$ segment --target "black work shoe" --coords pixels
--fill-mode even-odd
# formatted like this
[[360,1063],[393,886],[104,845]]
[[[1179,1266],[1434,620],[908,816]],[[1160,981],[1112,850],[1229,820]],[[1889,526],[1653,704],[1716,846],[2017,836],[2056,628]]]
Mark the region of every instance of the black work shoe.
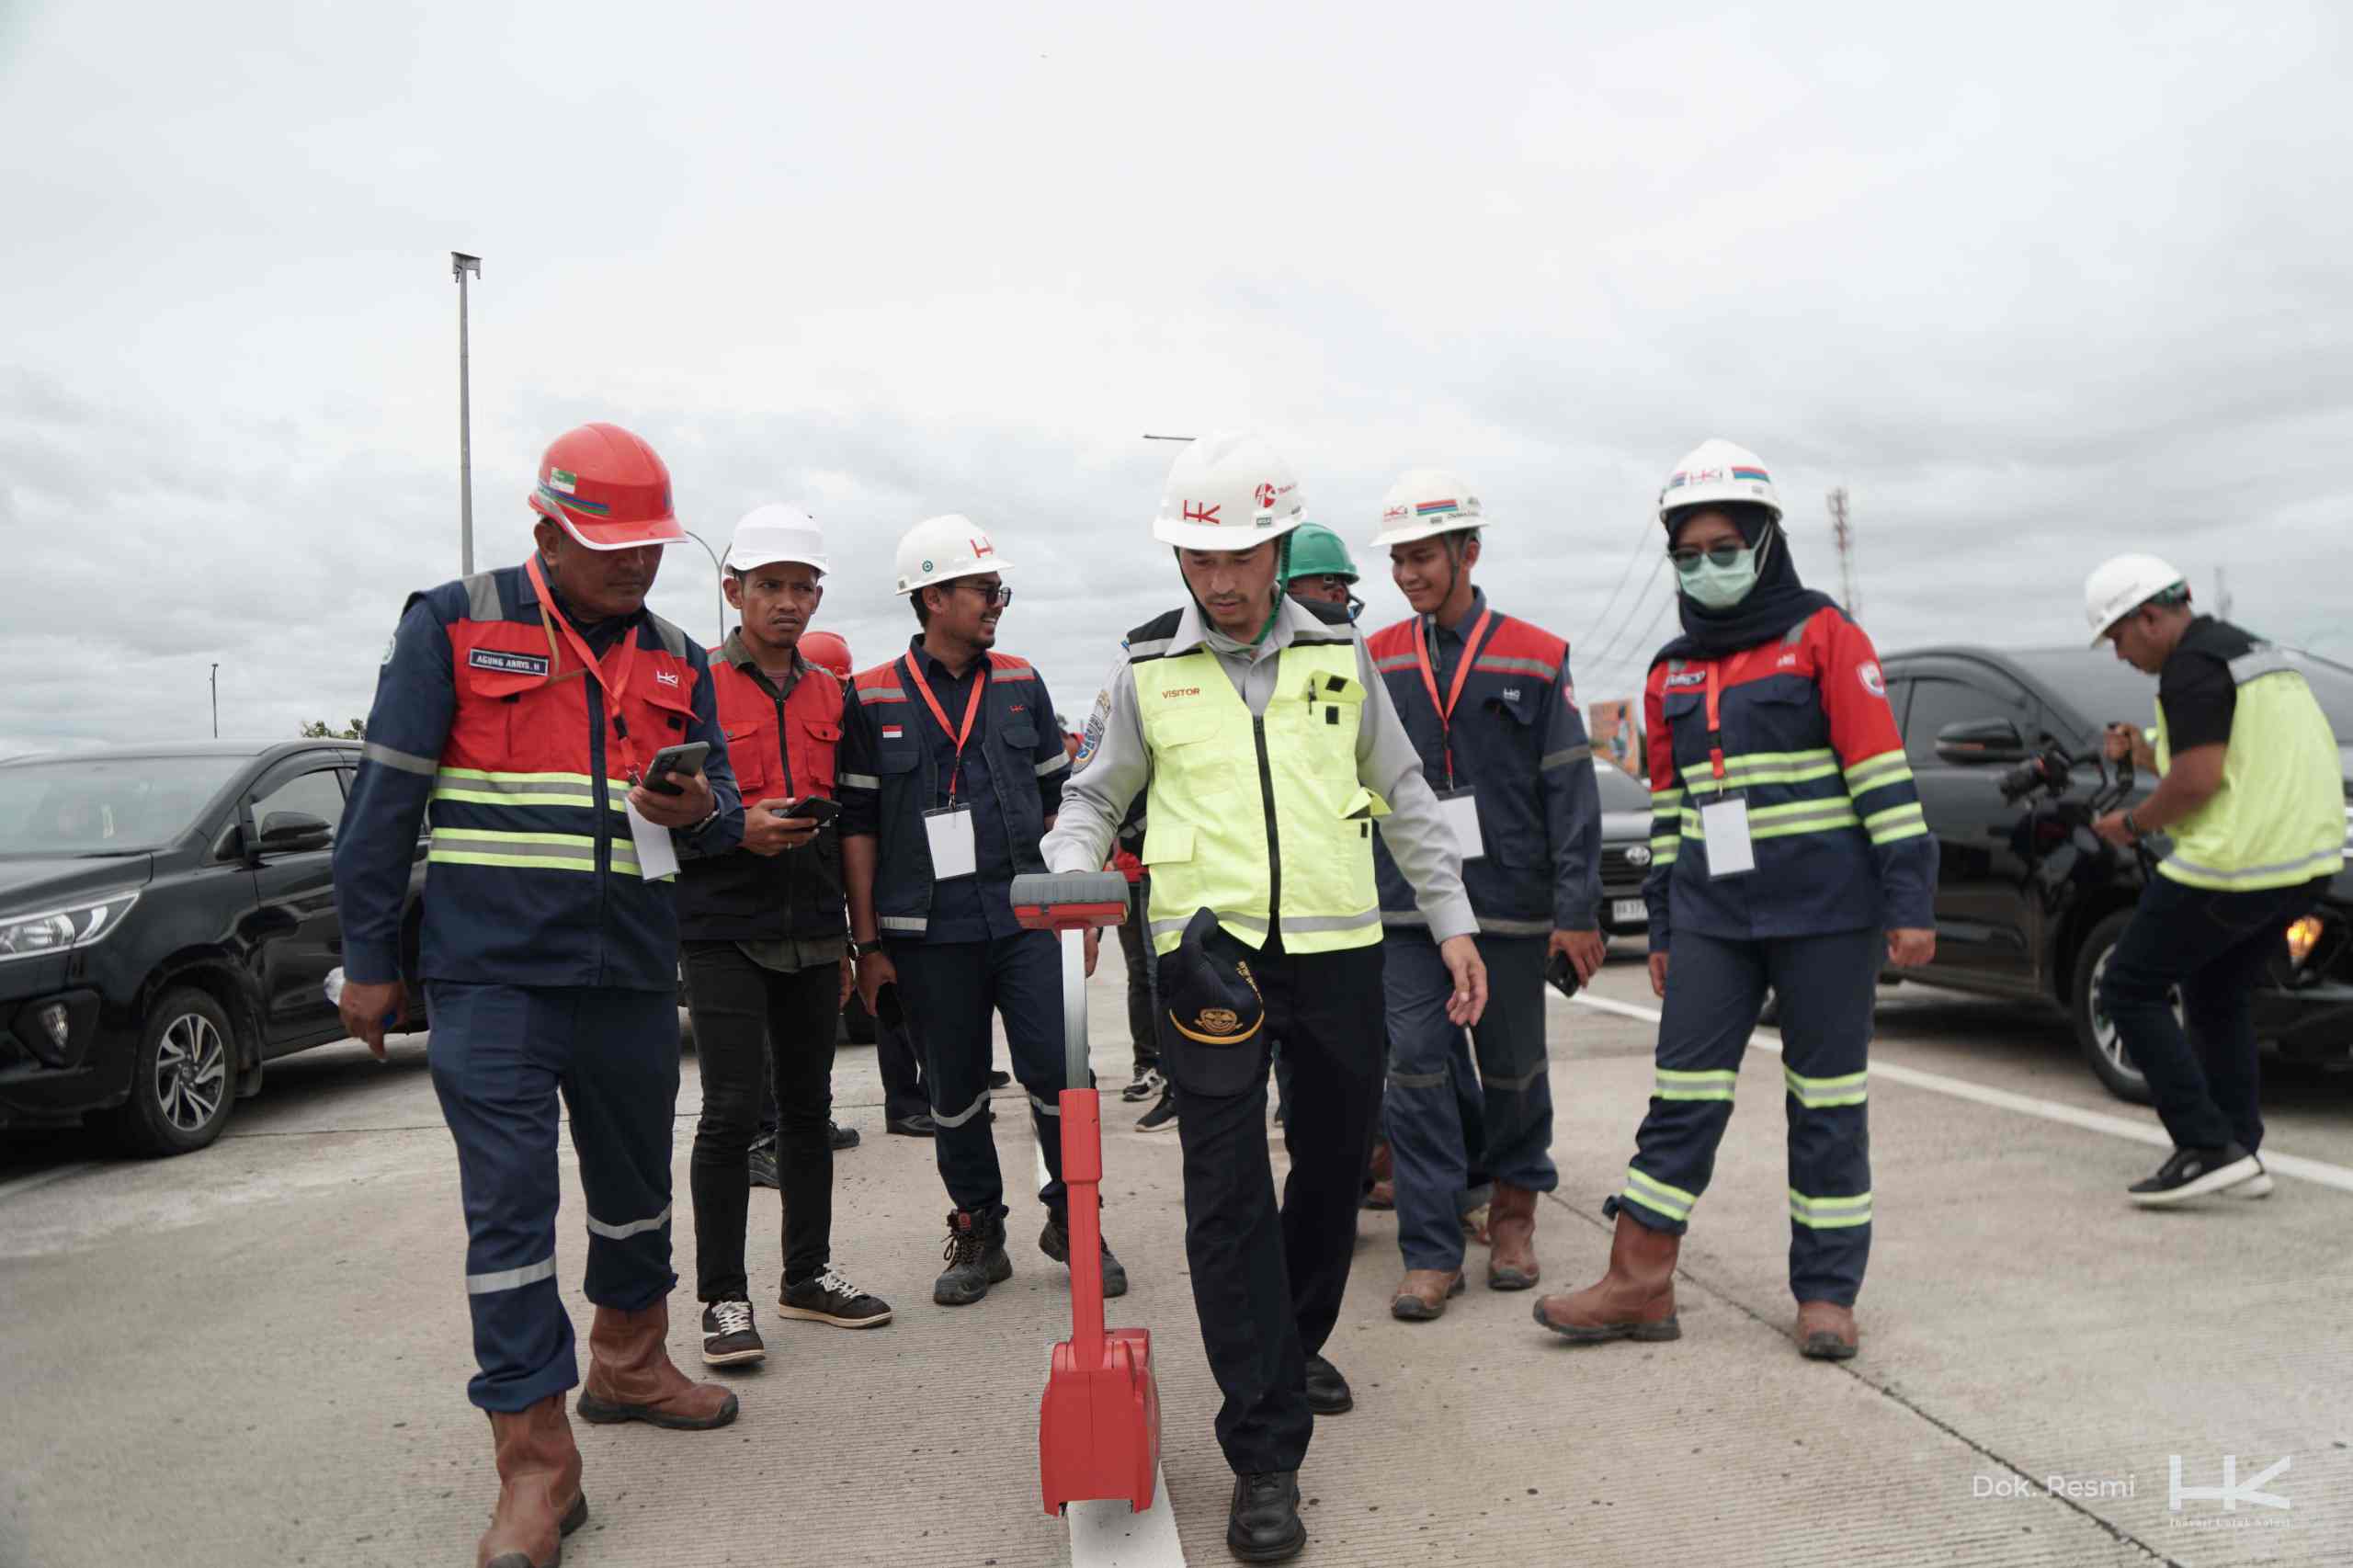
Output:
[[1345,1378],[1333,1364],[1319,1355],[1306,1358],[1305,1384],[1306,1400],[1312,1412],[1318,1415],[1333,1415],[1348,1412],[1353,1408],[1352,1392]]
[[1158,1132],[1176,1129],[1179,1119],[1173,1085],[1164,1085],[1158,1102],[1134,1124],[1134,1130],[1140,1132]]
[[2128,1188],[2131,1202],[2140,1207],[2165,1207],[2230,1188],[2263,1173],[2260,1162],[2234,1142],[2220,1148],[2179,1149],[2152,1176]]
[[1254,1562],[1285,1562],[1300,1553],[1307,1540],[1306,1532],[1299,1516],[1300,1493],[1294,1471],[1237,1475],[1232,1501],[1227,1539],[1230,1551],[1240,1561]]
[[771,1135],[756,1140],[751,1146],[748,1157],[749,1180],[752,1186],[778,1189],[779,1185],[776,1139]]
[[886,1131],[890,1134],[923,1138],[937,1137],[938,1128],[931,1116],[926,1112],[915,1112],[904,1117],[889,1119],[886,1122]]
[[989,1089],[993,1091],[1008,1087],[1012,1081],[1010,1074],[1005,1071],[992,1069],[988,1074],[987,1082]]
[[[1062,1217],[1050,1212],[1039,1240],[1040,1249],[1050,1258],[1067,1267],[1069,1248],[1066,1221]],[[1128,1289],[1128,1278],[1123,1267],[1112,1253],[1107,1242],[1099,1239],[1103,1296],[1107,1299],[1123,1296]]]
[[831,1148],[835,1151],[843,1151],[858,1147],[860,1142],[860,1133],[855,1128],[848,1128],[829,1120],[829,1140]]
[[1165,1081],[1158,1070],[1153,1066],[1137,1069],[1131,1081],[1121,1092],[1121,1100],[1130,1103],[1137,1103],[1154,1098],[1160,1092]]
[[985,1297],[991,1285],[1009,1279],[1013,1271],[1005,1245],[1006,1233],[1002,1215],[983,1217],[960,1210],[948,1216],[949,1233],[942,1256],[949,1265],[935,1282],[934,1301],[943,1307],[973,1304]]
[[781,1317],[819,1322],[844,1328],[858,1329],[878,1327],[892,1321],[892,1310],[880,1299],[856,1288],[830,1266],[812,1279],[784,1288],[777,1307]]
[[707,1304],[702,1314],[702,1358],[706,1365],[720,1366],[757,1363],[765,1358],[765,1346],[755,1326],[753,1311],[749,1301],[722,1301]]

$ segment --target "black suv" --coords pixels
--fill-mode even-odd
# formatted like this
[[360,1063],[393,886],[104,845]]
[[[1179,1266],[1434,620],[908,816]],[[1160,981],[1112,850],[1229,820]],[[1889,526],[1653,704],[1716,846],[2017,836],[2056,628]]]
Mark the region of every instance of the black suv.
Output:
[[1652,862],[1650,838],[1653,817],[1648,787],[1612,762],[1596,757],[1595,768],[1602,814],[1601,877],[1602,882],[1601,926],[1606,936],[1647,937],[1648,913],[1641,892]]
[[[2087,832],[2108,775],[2096,757],[2107,722],[2153,722],[2155,683],[2101,650],[1999,651],[1973,645],[1907,650],[1882,662],[1928,823],[1939,841],[1936,963],[1900,978],[1969,992],[2035,999],[2067,1010],[2092,1070],[2119,1096],[2145,1103],[2148,1089],[2097,1002],[2097,983],[2148,873],[2137,855],[2109,849]],[[2336,1063],[2353,1062],[2353,869],[2336,878],[2321,908],[2286,931],[2256,1008],[2258,1034],[2290,1058]],[[2353,671],[2310,654],[2298,657],[2342,747],[2348,777],[2353,778]],[[2156,781],[2144,774],[2120,800],[2144,799]]]
[[[16,757],[0,763],[0,1128],[59,1127],[103,1111],[131,1148],[151,1153],[186,1153],[215,1140],[237,1099],[258,1091],[265,1061],[346,1036],[323,983],[340,960],[341,937],[333,888],[330,850],[361,749],[357,744],[306,741],[134,746]],[[426,850],[419,840],[404,943],[412,970]]]

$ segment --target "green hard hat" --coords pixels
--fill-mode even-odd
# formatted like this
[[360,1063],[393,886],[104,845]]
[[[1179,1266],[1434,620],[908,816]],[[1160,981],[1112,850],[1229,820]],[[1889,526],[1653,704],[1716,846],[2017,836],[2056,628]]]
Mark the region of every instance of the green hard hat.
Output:
[[1359,576],[1347,548],[1339,536],[1327,527],[1312,522],[1300,525],[1289,538],[1290,550],[1282,581],[1286,585],[1296,578],[1332,575],[1343,577],[1353,584]]

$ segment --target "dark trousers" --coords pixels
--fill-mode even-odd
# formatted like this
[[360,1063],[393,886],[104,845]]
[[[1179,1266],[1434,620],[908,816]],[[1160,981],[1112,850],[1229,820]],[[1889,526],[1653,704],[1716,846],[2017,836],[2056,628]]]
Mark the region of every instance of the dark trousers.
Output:
[[456,1144],[468,1239],[465,1281],[479,1371],[467,1385],[471,1403],[488,1411],[515,1413],[578,1383],[574,1332],[556,1289],[558,1095],[568,1110],[585,1200],[587,1241],[585,1296],[596,1305],[637,1312],[665,1299],[676,1282],[670,1267],[671,1158],[679,1053],[675,999],[670,993],[599,988],[529,988],[434,981],[428,983],[430,1077]]
[[[2258,1054],[2253,1018],[2253,995],[2272,956],[2284,954],[2284,928],[2315,905],[2329,879],[2283,889],[2232,893],[2192,888],[2160,874],[2150,876],[2134,914],[2109,960],[2101,983],[2101,1002],[2150,1087],[2155,1109],[2177,1147],[2206,1149],[2235,1141],[2252,1153],[2261,1143]],[[2173,1013],[2169,994],[2177,986],[2188,1033]]]
[[1150,881],[1148,874],[1131,887],[1129,919],[1117,929],[1127,970],[1126,999],[1134,1071],[1138,1075],[1159,1064],[1156,958],[1147,941]]
[[876,1058],[884,1088],[886,1119],[893,1121],[930,1110],[930,1105],[923,1075],[920,1048],[914,1040],[903,1015],[899,1025],[887,1024],[878,1017],[874,1020]]
[[934,943],[885,938],[910,1029],[926,1051],[938,1168],[957,1210],[991,1217],[1006,1213],[1003,1181],[991,1124],[986,1118],[995,1017],[1003,1017],[1016,1076],[1029,1093],[1034,1131],[1051,1178],[1039,1198],[1056,1215],[1064,1211],[1059,1099],[1064,1070],[1060,949],[1053,934],[1025,931],[1009,937],[982,942]]
[[814,1279],[829,1264],[833,1167],[828,1117],[839,991],[839,966],[828,962],[789,973],[757,964],[731,940],[685,943],[685,963],[703,1102],[690,1156],[698,1297],[703,1301],[749,1299],[745,1256],[749,1198],[747,1151],[759,1131],[762,1101],[773,1074],[786,1285]]
[[[1448,1020],[1445,1008],[1454,987],[1437,946],[1425,931],[1393,930],[1387,937],[1384,983],[1391,1066],[1382,1119],[1392,1149],[1401,1250],[1407,1269],[1460,1269],[1465,1253],[1459,1197],[1472,1183],[1474,1166],[1495,1180],[1540,1193],[1556,1189],[1559,1176],[1550,1152],[1554,1117],[1548,1072],[1542,971],[1548,944],[1543,937],[1481,936],[1474,938],[1488,973],[1489,1001],[1481,1023],[1468,1031]],[[1483,1113],[1467,1126],[1461,1108],[1467,1099]]]
[[1732,1113],[1735,1080],[1768,987],[1779,998],[1791,1239],[1789,1273],[1794,1298],[1852,1306],[1862,1283],[1870,1244],[1871,1199],[1866,1103],[1868,1054],[1884,936],[1872,930],[1744,941],[1677,930],[1672,935],[1668,981],[1657,1045],[1654,1089],[1623,1190],[1604,1204],[1608,1215],[1622,1210],[1651,1229],[1681,1234],[1711,1178],[1715,1154]]
[[[1207,1356],[1224,1398],[1215,1428],[1223,1455],[1236,1473],[1297,1469],[1314,1426],[1304,1393],[1305,1357],[1320,1352],[1336,1321],[1352,1259],[1358,1207],[1383,1072],[1381,945],[1320,954],[1289,955],[1275,937],[1250,961],[1266,1006],[1265,1028],[1242,1048],[1206,1048],[1166,1028],[1161,1033],[1162,1060],[1177,1095],[1190,1278]],[[1292,1165],[1278,1209],[1266,1127],[1269,1040],[1278,1036],[1291,1063],[1296,1093],[1282,1131]]]

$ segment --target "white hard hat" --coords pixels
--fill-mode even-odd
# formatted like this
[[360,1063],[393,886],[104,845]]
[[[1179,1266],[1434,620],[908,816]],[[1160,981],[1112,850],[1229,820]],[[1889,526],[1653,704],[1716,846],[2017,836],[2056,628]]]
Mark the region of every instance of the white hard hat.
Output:
[[1485,526],[1481,503],[1465,482],[1449,470],[1422,467],[1407,470],[1392,485],[1382,501],[1381,530],[1373,540],[1374,548],[1384,548]]
[[2154,597],[2187,583],[2184,575],[2160,558],[2130,552],[2111,558],[2088,574],[2085,586],[2086,618],[2092,632],[2091,646],[2097,648],[2118,623]]
[[1691,507],[1711,504],[1742,503],[1762,506],[1778,523],[1782,516],[1782,508],[1767,469],[1756,453],[1722,438],[1708,438],[1681,460],[1659,494],[1659,514],[1662,523],[1669,523],[1672,516]]
[[1008,574],[1011,566],[997,556],[988,534],[963,514],[949,514],[920,521],[903,537],[896,550],[896,593],[912,595],[924,586],[991,573]]
[[1188,444],[1172,466],[1153,530],[1156,541],[1179,548],[1225,551],[1246,551],[1266,540],[1282,537],[1306,520],[1303,494],[1290,467],[1264,438],[1250,433],[1211,432]]
[[781,504],[767,504],[754,509],[739,520],[723,562],[730,570],[743,572],[767,563],[793,562],[810,565],[821,573],[828,569],[822,531],[813,517],[798,508]]

